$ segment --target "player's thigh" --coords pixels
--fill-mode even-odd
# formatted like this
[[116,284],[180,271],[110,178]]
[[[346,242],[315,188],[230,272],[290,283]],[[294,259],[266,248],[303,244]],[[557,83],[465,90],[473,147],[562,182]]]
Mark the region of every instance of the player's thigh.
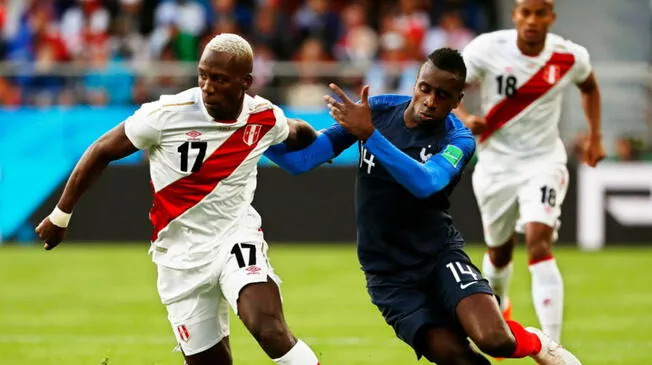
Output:
[[262,291],[269,294],[263,294],[271,297],[270,300],[278,298],[279,304],[281,300],[280,291],[280,286],[281,280],[275,273],[267,256],[268,247],[266,242],[262,241],[233,244],[231,248],[226,252],[228,256],[224,258],[224,263],[219,280],[219,284],[223,294],[237,315],[238,313],[238,303],[240,295],[245,287],[251,284],[260,283],[268,283],[268,277],[277,288],[271,288],[267,287]]
[[486,244],[490,247],[497,247],[503,245],[512,235],[518,219],[518,197],[517,195],[518,187],[522,180],[519,176],[508,176],[484,173],[482,170],[475,170],[472,177],[473,188],[482,220],[485,240]]
[[480,293],[485,294],[494,295],[493,291],[490,286],[487,280],[483,278],[481,272],[471,261],[467,254],[460,248],[453,248],[448,251],[441,254],[439,258],[432,274],[431,281],[433,284],[432,298],[445,312],[449,317],[454,319],[456,324],[459,325],[459,321],[457,317],[457,306],[462,300],[472,295]]
[[[208,265],[197,269],[187,270],[181,270],[159,267],[159,282],[164,282],[168,284],[159,284],[160,289],[168,290],[161,295],[168,313],[168,318],[180,349],[187,356],[197,355],[212,348],[229,335],[229,319],[228,304],[217,285],[217,278],[214,267]],[[172,292],[179,292],[185,294],[171,299],[165,296]],[[176,290],[169,289],[176,286]]]
[[554,228],[558,228],[559,220],[561,213],[561,207],[567,193],[569,178],[568,169],[563,165],[542,168],[542,172],[532,176],[518,189],[518,198],[520,210],[519,231],[523,231],[522,227],[526,224],[532,222],[537,222],[542,223]]
[[394,330],[397,337],[412,347],[419,356],[423,354],[425,342],[422,337],[424,328],[431,328],[449,325],[449,320],[437,316],[428,295],[425,281],[427,274],[420,275],[410,272],[392,274],[382,275],[366,273],[367,289],[373,304],[377,306],[386,321]]

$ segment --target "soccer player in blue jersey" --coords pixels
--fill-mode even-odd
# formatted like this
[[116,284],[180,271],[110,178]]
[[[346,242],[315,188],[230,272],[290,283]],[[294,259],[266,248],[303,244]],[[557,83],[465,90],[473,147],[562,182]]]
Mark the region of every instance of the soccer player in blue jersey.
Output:
[[337,122],[318,136],[309,147],[294,152],[282,145],[271,147],[265,155],[292,174],[305,172],[333,158],[354,143],[359,143],[360,159],[356,188],[356,210],[358,237],[358,257],[366,278],[368,291],[373,302],[399,337],[414,349],[418,357],[423,356],[436,364],[489,364],[488,360],[470,346],[469,337],[483,353],[494,357],[517,358],[530,356],[540,364],[581,364],[573,355],[536,329],[526,329],[517,322],[504,320],[495,297],[488,283],[463,250],[464,240],[454,226],[449,211],[449,196],[475,150],[475,142],[470,130],[450,112],[462,101],[466,70],[462,57],[457,51],[445,48],[431,53],[421,67],[414,89],[414,96],[386,95],[368,97],[368,86],[363,87],[359,103],[351,101],[335,84],[329,85],[341,99],[324,96],[331,115]]

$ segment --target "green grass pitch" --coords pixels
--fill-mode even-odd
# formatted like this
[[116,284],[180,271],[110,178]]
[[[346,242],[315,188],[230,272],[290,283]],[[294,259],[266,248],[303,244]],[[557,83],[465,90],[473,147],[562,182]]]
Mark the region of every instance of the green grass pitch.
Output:
[[[55,364],[80,365],[182,365],[180,353],[173,353],[174,338],[155,290],[155,272],[145,245],[84,245],[65,243],[54,251],[46,252],[37,247],[0,246],[0,364],[12,365]],[[271,245],[270,259],[284,282],[282,286],[286,316],[293,332],[311,345],[324,365],[400,365],[418,363],[411,350],[396,338],[369,301],[352,245],[324,245],[311,246]],[[566,285],[566,308],[563,337],[566,346],[574,351],[586,365],[652,365],[652,294],[649,274],[652,250],[640,248],[612,248],[599,252],[580,252],[571,246],[556,250]],[[537,325],[530,299],[529,279],[523,250],[516,254],[516,268],[511,292],[515,318],[527,325]],[[232,316],[231,337],[235,365],[271,364],[237,319]],[[484,250],[479,246],[469,246],[468,251],[477,264]],[[501,364],[534,364],[531,360],[504,360]]]

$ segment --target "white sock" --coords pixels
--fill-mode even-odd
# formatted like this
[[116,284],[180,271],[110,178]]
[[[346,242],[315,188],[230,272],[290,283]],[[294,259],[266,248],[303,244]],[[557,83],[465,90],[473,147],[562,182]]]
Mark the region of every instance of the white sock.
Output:
[[563,302],[564,290],[562,277],[554,258],[546,260],[528,266],[532,277],[532,297],[536,312],[543,332],[559,344],[560,339],[563,313]]
[[297,342],[286,354],[279,358],[272,360],[276,363],[280,365],[319,365],[319,361],[314,353],[309,346],[299,339],[298,338]]
[[485,253],[483,260],[483,274],[496,294],[500,297],[500,307],[501,311],[505,311],[507,307],[508,299],[507,295],[513,272],[513,266],[512,262],[501,268],[496,267],[491,260],[488,253]]

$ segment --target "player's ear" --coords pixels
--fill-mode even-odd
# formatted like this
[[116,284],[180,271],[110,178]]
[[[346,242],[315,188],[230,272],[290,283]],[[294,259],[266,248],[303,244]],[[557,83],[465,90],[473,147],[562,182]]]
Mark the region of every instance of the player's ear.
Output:
[[253,75],[251,74],[247,74],[243,79],[242,85],[242,89],[245,91],[247,91],[251,86],[253,82]]
[[459,94],[457,99],[453,107],[453,109],[456,109],[462,101],[465,94],[462,90]]

